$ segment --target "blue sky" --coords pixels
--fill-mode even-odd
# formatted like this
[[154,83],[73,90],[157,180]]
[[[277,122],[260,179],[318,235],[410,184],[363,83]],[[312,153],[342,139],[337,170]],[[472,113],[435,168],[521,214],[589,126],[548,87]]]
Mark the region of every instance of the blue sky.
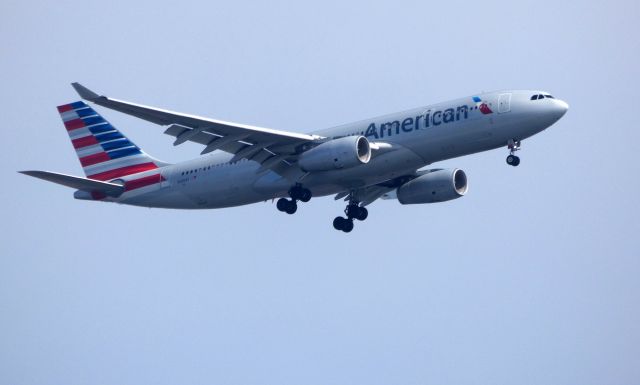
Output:
[[[638,237],[638,135],[635,111],[640,46],[638,21],[640,5],[631,1],[564,3],[545,1],[496,2],[268,2],[60,2],[0,2],[0,98],[5,146],[0,155],[2,213],[0,237],[0,384],[172,384],[176,383],[271,384],[466,384],[489,383],[636,384],[640,375],[640,251]],[[348,235],[332,230],[331,221],[344,207],[329,197],[314,199],[291,217],[277,212],[271,202],[224,210],[180,211],[138,208],[72,200],[72,190],[16,174],[17,169],[43,169],[81,175],[82,171],[54,107],[78,99],[69,84],[74,81],[116,98],[247,124],[304,132],[489,90],[516,88],[543,89],[567,101],[572,109],[552,128],[523,142],[522,163],[517,169],[505,165],[506,149],[449,160],[436,166],[463,168],[471,186],[465,198],[436,205],[402,206],[392,200],[372,204],[369,219]],[[104,116],[150,154],[172,163],[197,156],[201,148],[190,143],[175,148],[160,127],[102,108]]]

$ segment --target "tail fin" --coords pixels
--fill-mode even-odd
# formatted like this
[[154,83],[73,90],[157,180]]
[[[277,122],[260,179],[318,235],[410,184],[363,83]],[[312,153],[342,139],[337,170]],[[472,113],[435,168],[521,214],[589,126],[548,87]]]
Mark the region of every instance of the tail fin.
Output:
[[150,157],[84,102],[79,101],[57,107],[87,178],[104,181],[110,180],[124,176],[159,168],[167,164]]

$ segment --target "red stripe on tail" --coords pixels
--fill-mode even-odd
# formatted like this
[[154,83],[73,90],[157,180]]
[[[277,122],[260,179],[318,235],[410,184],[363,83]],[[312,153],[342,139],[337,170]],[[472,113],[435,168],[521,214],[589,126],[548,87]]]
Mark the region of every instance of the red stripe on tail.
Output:
[[97,144],[99,143],[96,138],[92,135],[90,135],[84,137],[72,140],[73,147],[76,149],[85,147]]
[[68,131],[80,128],[85,127],[85,123],[80,119],[75,119],[64,122],[64,124],[65,126]]
[[88,178],[93,179],[104,181],[113,179],[115,178],[133,174],[158,168],[154,163],[148,162],[150,163],[145,163],[119,168],[88,176]]
[[100,152],[95,154],[89,155],[85,157],[79,158],[80,161],[82,166],[85,167],[99,163],[105,162],[111,160],[110,156],[105,152]]
[[165,179],[159,174],[155,174],[157,175],[152,175],[133,180],[127,181],[125,183],[125,191],[128,191],[140,188],[154,184],[159,183]]
[[60,114],[61,113],[72,110],[73,108],[74,107],[70,104],[66,104],[68,105],[62,105],[57,107],[57,108]]

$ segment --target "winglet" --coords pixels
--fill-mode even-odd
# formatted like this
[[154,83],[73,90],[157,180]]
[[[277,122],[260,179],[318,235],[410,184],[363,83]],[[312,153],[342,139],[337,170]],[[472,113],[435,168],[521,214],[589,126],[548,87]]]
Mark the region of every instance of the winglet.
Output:
[[80,96],[82,98],[89,101],[93,101],[99,98],[100,96],[82,85],[79,83],[75,82],[71,84],[76,91]]

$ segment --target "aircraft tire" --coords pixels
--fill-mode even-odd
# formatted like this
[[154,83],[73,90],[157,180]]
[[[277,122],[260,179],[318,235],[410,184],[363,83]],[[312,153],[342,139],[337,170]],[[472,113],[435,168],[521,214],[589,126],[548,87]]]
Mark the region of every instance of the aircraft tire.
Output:
[[342,219],[344,220],[343,224],[342,229],[343,232],[348,233],[352,231],[354,227],[353,221],[348,219],[346,220]]
[[308,203],[312,196],[312,195],[311,191],[309,189],[303,188],[300,193],[299,196],[299,200],[306,203],[307,201]]
[[284,198],[280,198],[277,202],[277,209],[282,212],[285,212],[287,208],[289,200],[288,202],[288,200]]
[[368,210],[364,207],[359,207],[359,209],[357,212],[356,220],[363,221],[367,219],[368,215]]
[[357,218],[360,211],[360,207],[355,204],[350,204],[347,206],[347,210],[346,212],[347,216],[349,219],[353,218]]
[[290,215],[295,213],[297,210],[297,205],[295,201],[290,201],[286,200],[287,204],[285,212]]

